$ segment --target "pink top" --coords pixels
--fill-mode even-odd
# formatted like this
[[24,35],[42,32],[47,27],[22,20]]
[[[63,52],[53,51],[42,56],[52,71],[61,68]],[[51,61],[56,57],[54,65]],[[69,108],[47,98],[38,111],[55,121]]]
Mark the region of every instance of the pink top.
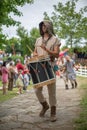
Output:
[[7,68],[3,66],[2,69],[2,81],[3,83],[7,83],[8,81],[8,69]]

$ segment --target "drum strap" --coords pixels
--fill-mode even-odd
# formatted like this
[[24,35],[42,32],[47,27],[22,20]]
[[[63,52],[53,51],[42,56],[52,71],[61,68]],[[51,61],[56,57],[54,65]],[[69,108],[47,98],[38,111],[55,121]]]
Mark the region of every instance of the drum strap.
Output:
[[44,40],[43,36],[42,38],[42,43],[46,45],[47,45],[47,43],[52,36],[48,36],[50,37],[46,40]]

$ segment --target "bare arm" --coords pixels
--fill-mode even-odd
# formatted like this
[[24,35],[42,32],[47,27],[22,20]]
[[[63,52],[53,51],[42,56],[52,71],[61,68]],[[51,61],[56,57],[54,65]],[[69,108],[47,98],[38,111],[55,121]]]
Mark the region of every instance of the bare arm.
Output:
[[33,56],[38,56],[37,51],[37,49],[35,47],[33,54]]

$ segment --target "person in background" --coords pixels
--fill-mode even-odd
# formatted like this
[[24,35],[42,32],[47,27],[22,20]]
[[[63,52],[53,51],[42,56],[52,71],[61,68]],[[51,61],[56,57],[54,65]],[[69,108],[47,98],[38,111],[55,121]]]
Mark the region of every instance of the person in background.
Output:
[[27,88],[29,84],[29,80],[28,71],[27,69],[25,70],[24,70],[22,74],[23,76],[23,84],[24,82],[23,90],[27,91]]
[[60,56],[58,59],[58,63],[60,74],[60,79],[61,77],[64,81],[65,85],[65,89],[68,89],[68,79],[66,71],[66,67],[64,65],[66,61],[64,55]]
[[3,63],[0,58],[0,80],[1,82],[2,74],[2,65]]
[[22,64],[20,59],[17,59],[17,61],[16,65],[18,72],[21,68],[21,70],[24,70],[24,65]]
[[14,63],[12,62],[10,62],[8,69],[9,73],[9,77],[8,80],[9,78],[8,83],[8,90],[12,91],[13,89],[13,84],[15,72],[14,67]]
[[[34,56],[49,55],[51,60],[52,65],[54,65],[55,61],[55,57],[58,58],[59,54],[60,43],[61,44],[58,38],[55,36],[53,28],[53,25],[51,21],[46,20],[41,22],[40,21],[39,28],[39,29],[41,37],[37,38],[35,45],[35,47],[33,55]],[[43,117],[48,109],[49,109],[49,105],[50,103],[50,110],[51,108],[50,115],[50,121],[54,122],[55,121],[57,120],[56,113],[56,102],[57,104],[56,97],[56,80],[54,83],[47,85],[49,97],[49,104],[47,103],[46,99],[43,94],[42,92],[43,88],[43,86],[39,88],[36,88],[35,91],[37,97],[39,101],[42,106],[42,109],[39,115],[41,117]]]
[[[77,82],[76,78],[75,67],[74,69],[75,65],[75,62],[69,57],[71,56],[66,55],[65,57],[66,61],[64,65],[66,73],[67,83],[69,78],[70,81],[72,86],[72,89],[77,87]],[[67,85],[67,90],[68,88],[68,83]]]
[[18,72],[18,77],[16,81],[16,84],[18,88],[18,92],[16,93],[21,94],[22,94],[23,86],[23,80],[22,71],[21,68]]
[[6,61],[4,61],[2,65],[2,70],[1,68],[2,74],[2,78],[3,90],[3,95],[6,95],[7,91],[6,88],[7,90],[6,86],[7,88],[8,80],[8,76],[9,72],[6,66]]

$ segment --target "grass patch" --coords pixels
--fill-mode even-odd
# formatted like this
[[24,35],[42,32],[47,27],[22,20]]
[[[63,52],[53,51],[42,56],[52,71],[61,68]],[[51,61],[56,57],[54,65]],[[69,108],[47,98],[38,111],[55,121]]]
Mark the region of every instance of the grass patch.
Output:
[[[1,94],[3,93],[1,89],[0,91],[0,103],[8,100],[16,96],[18,96],[17,91],[18,93],[18,88],[16,87],[14,87],[12,91],[8,91],[7,89],[7,94],[5,95]],[[30,82],[30,84],[27,89],[30,90],[32,87],[32,82]],[[2,83],[0,81],[0,86],[2,86]],[[24,94],[24,91],[23,92]]]
[[18,95],[17,93],[18,89],[19,88],[14,88],[13,91],[7,91],[7,94],[5,95],[2,94],[2,90],[0,90],[0,102],[3,102],[12,98]]
[[83,89],[84,91],[84,95],[81,101],[80,105],[82,109],[82,110],[78,119],[75,120],[75,126],[76,124],[75,130],[87,130],[87,78],[79,77],[78,78],[80,89]]

